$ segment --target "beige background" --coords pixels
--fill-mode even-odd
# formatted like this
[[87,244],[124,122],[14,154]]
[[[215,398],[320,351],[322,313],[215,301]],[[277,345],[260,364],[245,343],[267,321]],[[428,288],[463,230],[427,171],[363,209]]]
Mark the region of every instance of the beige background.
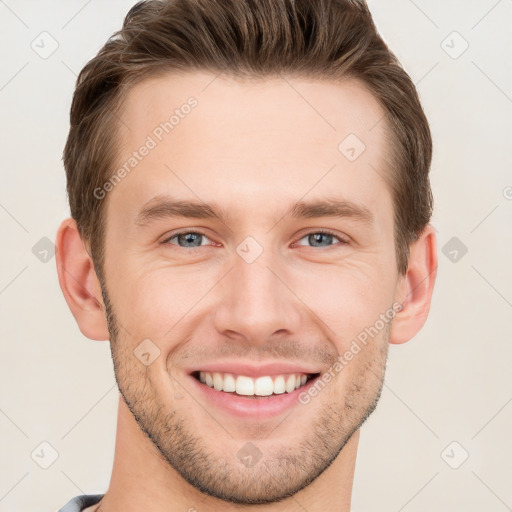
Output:
[[[435,151],[431,177],[436,202],[433,223],[438,233],[439,271],[430,317],[423,331],[410,343],[391,347],[385,387],[378,408],[363,428],[354,484],[353,511],[432,511],[499,512],[512,509],[512,379],[510,369],[512,350],[510,331],[512,316],[512,183],[510,137],[512,130],[512,74],[510,63],[512,8],[511,0],[465,1],[388,0],[370,3],[378,29],[417,84],[433,133]],[[132,1],[51,1],[47,2],[0,0],[0,101],[2,126],[0,208],[1,241],[0,300],[1,369],[0,374],[0,511],[56,511],[75,494],[104,492],[109,480],[114,447],[117,394],[107,343],[88,341],[79,331],[60,291],[51,246],[60,220],[68,216],[61,156],[68,127],[68,113],[76,74],[120,24]],[[59,457],[45,470],[41,466],[52,462],[52,449]]]

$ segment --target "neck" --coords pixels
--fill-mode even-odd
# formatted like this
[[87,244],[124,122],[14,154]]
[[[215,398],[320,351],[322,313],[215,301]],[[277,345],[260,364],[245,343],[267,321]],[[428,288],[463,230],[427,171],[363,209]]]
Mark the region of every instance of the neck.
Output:
[[359,430],[353,434],[332,464],[317,478],[309,485],[294,495],[279,502],[262,505],[240,505],[226,502],[202,493],[182,478],[163,458],[150,439],[142,432],[121,396],[120,397],[114,461],[111,480],[108,489],[95,512],[133,512],[141,510],[150,510],[154,512],[179,512],[188,511],[215,512],[220,509],[226,512],[290,512],[298,509],[310,512],[349,512],[359,435]]

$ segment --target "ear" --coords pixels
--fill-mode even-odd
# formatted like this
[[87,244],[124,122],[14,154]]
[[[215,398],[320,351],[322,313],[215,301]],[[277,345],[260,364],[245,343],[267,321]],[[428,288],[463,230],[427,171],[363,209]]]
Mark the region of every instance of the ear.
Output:
[[391,324],[390,343],[398,344],[406,342],[413,338],[421,329],[425,323],[428,316],[438,266],[436,234],[432,225],[428,224],[418,239],[410,246],[408,268],[405,276],[401,276],[395,299],[402,304],[402,308],[395,316]]
[[67,303],[81,331],[87,338],[95,340],[110,340],[100,284],[96,274],[92,260],[85,248],[74,219],[68,218],[62,222],[58,230],[56,240],[56,260],[59,283]]

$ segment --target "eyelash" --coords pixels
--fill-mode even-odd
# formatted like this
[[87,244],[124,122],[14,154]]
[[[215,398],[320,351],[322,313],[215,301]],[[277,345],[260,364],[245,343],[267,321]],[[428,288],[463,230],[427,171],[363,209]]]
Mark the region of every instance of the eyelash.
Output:
[[[349,242],[341,237],[333,231],[326,229],[321,230],[316,230],[306,233],[297,240],[299,241],[308,236],[312,234],[318,234],[331,235],[339,240],[340,245],[347,245]],[[180,235],[187,234],[197,234],[209,239],[208,235],[203,232],[198,230],[190,231],[186,231],[177,232],[163,240],[162,244],[169,244],[170,240]],[[181,247],[176,244],[170,244],[176,246],[181,249],[196,249],[192,248]],[[334,245],[324,248],[335,247]],[[312,248],[316,247],[310,246]]]
[[[342,245],[347,245],[348,243],[349,242],[337,234],[333,231],[326,229],[322,229],[324,230],[315,231],[311,231],[307,233],[304,234],[298,241],[299,241],[308,236],[314,234],[332,235],[335,238],[339,240],[339,244]],[[333,246],[328,246],[331,247],[335,247],[335,245],[331,245]],[[314,248],[313,246],[310,247]]]

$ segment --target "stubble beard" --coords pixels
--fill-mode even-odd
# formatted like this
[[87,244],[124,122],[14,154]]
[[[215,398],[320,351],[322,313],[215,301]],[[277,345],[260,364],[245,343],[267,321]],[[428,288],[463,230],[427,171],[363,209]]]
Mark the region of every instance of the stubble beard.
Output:
[[[179,407],[180,401],[175,399],[174,404],[162,399],[152,385],[150,374],[145,366],[134,356],[131,344],[120,336],[120,326],[105,287],[101,285],[110,337],[110,344],[115,376],[121,395],[142,431],[152,442],[165,462],[187,482],[202,493],[227,502],[242,505],[276,503],[296,494],[317,479],[335,460],[351,437],[374,411],[380,398],[385,374],[391,323],[387,324],[382,339],[375,339],[362,349],[368,351],[343,396],[337,399],[335,394],[330,394],[335,402],[326,403],[310,426],[304,429],[302,439],[298,444],[291,446],[284,444],[279,449],[272,440],[272,449],[265,449],[265,441],[252,439],[253,444],[261,448],[262,458],[252,467],[245,466],[235,455],[227,455],[230,449],[221,449],[217,453],[209,446],[209,424],[204,424],[199,432],[186,414],[186,410]],[[237,445],[240,449],[247,442],[252,441],[249,437],[244,441],[237,440]],[[218,448],[222,443],[218,437],[210,442]],[[233,439],[227,439],[231,452],[234,445]],[[274,439],[279,436],[279,425],[274,431]],[[298,407],[291,414],[305,409]],[[257,432],[253,425],[248,431]]]

